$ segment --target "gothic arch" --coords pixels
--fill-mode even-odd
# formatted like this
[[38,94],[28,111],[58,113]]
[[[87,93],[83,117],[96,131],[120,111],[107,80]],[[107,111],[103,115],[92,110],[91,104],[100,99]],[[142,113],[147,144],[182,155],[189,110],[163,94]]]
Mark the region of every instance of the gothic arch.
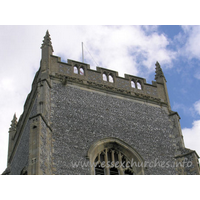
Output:
[[[134,163],[133,167],[134,169],[134,174],[140,174],[140,175],[144,174],[144,170],[142,164],[144,163],[142,158],[136,150],[134,149],[129,145],[123,141],[119,139],[110,137],[108,138],[100,139],[92,144],[89,149],[87,155],[90,161],[91,167],[90,165],[91,174],[94,175],[95,173],[95,168],[94,164],[96,161],[97,156],[102,152],[106,151],[106,152],[110,150],[111,149],[117,152],[119,152],[131,162],[132,161],[137,164],[137,167]],[[120,174],[124,174],[122,172],[122,169],[120,169]]]

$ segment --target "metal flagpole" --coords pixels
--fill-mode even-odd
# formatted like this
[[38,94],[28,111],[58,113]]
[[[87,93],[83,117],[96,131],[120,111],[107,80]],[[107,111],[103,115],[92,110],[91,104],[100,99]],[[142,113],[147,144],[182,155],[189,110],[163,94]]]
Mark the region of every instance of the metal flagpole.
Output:
[[83,45],[83,41],[82,43],[82,61],[84,64],[84,54]]

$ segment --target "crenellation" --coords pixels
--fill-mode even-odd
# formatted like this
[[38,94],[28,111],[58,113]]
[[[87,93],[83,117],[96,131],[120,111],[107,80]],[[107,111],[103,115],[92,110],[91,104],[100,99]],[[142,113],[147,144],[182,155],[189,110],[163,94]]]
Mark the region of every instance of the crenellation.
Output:
[[120,89],[130,90],[130,83],[128,79],[120,77],[116,77],[116,79],[115,86]]
[[101,73],[101,76],[102,80],[106,83],[104,84],[115,85],[116,78],[118,77],[118,72],[108,69],[99,67],[96,67],[96,70]]
[[[51,55],[51,74],[54,75],[59,74],[66,77],[65,79],[63,76],[62,81],[65,85],[67,80],[72,81],[79,82],[90,85],[95,85],[108,90],[110,87],[110,90],[119,92],[124,90],[128,91],[126,93],[132,94],[132,96],[140,96],[136,94],[142,94],[148,99],[160,99],[160,101],[164,103],[168,101],[164,98],[164,91],[159,91],[162,89],[161,87],[157,88],[157,82],[153,81],[152,80],[152,84],[146,83],[146,79],[139,77],[127,74],[123,77],[118,76],[118,72],[105,68],[97,67],[96,70],[90,69],[90,65],[85,63],[68,59],[66,63],[60,61],[61,59],[60,57]],[[157,95],[161,92],[161,96]]]
[[98,84],[102,83],[102,79],[101,72],[100,72],[93,70],[89,69],[91,70],[87,70],[88,77],[88,81],[93,81],[91,82],[100,83]]

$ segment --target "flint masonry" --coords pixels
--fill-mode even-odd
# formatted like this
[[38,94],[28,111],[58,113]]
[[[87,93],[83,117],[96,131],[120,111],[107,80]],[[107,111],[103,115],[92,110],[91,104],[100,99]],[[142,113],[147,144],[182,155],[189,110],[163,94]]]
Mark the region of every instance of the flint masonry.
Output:
[[9,130],[9,142],[7,166],[3,174],[8,175],[49,175],[53,174],[58,175],[88,175],[92,174],[99,175],[157,175],[164,174],[168,175],[185,174],[200,174],[198,156],[196,152],[185,147],[180,125],[178,113],[171,110],[171,108],[164,74],[159,63],[156,62],[155,80],[149,85],[144,78],[125,74],[124,78],[118,76],[118,72],[99,67],[95,70],[90,69],[90,65],[80,62],[68,59],[67,63],[61,62],[61,58],[53,55],[53,48],[48,30],[42,44],[41,49],[42,53],[40,67],[34,78],[31,91],[28,95],[24,106],[24,110],[18,121],[15,114]]

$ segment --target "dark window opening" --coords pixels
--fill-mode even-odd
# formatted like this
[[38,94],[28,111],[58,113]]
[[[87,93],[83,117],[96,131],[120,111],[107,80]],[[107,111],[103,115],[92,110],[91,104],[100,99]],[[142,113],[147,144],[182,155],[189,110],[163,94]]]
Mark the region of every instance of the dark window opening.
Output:
[[128,169],[124,171],[124,175],[133,175],[134,173],[129,169]]
[[105,173],[104,172],[104,168],[103,168],[99,165],[95,167],[95,174],[98,175],[104,175]]
[[110,175],[119,175],[119,172],[117,168],[113,167],[114,168],[110,168]]

